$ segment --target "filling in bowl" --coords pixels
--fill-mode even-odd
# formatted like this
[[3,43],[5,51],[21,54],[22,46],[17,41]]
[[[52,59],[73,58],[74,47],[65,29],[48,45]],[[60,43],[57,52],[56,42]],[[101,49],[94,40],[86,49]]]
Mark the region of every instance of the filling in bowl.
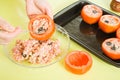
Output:
[[59,55],[60,51],[61,53],[60,46],[60,42],[58,40],[54,40],[50,39],[45,41],[41,41],[34,39],[29,39],[27,40],[17,40],[15,46],[12,51],[13,52],[13,56],[15,60],[19,62],[23,61],[27,61],[33,64],[44,64],[49,62],[58,55]]

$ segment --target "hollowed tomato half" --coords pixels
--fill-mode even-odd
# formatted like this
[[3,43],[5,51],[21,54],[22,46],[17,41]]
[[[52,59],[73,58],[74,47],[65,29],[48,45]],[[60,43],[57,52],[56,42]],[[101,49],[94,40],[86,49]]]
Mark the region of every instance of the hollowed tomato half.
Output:
[[91,57],[87,52],[83,51],[73,51],[71,52],[67,55],[65,59],[65,63],[66,69],[72,72],[73,73],[77,74],[81,74],[85,73],[91,68],[92,64],[92,58]]

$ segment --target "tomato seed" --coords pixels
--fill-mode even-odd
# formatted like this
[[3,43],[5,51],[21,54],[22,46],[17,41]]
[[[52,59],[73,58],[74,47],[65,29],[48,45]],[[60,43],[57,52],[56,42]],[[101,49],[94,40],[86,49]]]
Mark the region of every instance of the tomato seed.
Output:
[[22,54],[23,57],[25,58],[27,55],[26,54]]
[[48,43],[48,45],[52,45],[53,42],[49,42],[51,43]]
[[44,27],[40,27],[38,30],[38,32],[45,30],[42,28]]
[[105,23],[109,23],[109,21],[107,20],[105,20]]
[[95,14],[98,12],[95,10],[91,11]]
[[110,46],[112,43],[110,42],[106,42],[106,45]]
[[115,43],[111,48],[112,50],[116,50],[116,48]]

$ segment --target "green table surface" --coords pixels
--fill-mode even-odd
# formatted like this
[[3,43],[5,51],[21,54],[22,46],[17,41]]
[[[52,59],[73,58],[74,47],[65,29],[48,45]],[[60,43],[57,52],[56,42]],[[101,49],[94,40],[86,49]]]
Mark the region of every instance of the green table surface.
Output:
[[[93,60],[93,64],[90,70],[86,73],[82,75],[77,75],[70,72],[66,70],[63,64],[64,60],[64,59],[59,62],[56,63],[50,66],[43,68],[28,68],[20,66],[15,64],[7,58],[3,50],[3,46],[1,44],[0,46],[0,80],[120,80],[120,69],[114,66],[109,64],[98,58],[91,53],[89,52],[92,57]],[[28,18],[26,14],[25,3],[25,1],[23,0],[0,0],[0,16],[7,20],[10,23],[14,26],[21,26],[21,28],[26,29],[27,29]],[[53,14],[55,14],[67,6],[78,0],[48,0],[48,1],[51,5],[53,10]],[[91,1],[98,5],[113,12],[112,10],[110,10],[110,6],[109,5],[111,0],[89,0]],[[79,50],[88,51],[73,41],[71,39],[70,44],[70,49],[69,51],[75,50]],[[114,12],[115,13],[119,15],[120,15],[119,13]]]

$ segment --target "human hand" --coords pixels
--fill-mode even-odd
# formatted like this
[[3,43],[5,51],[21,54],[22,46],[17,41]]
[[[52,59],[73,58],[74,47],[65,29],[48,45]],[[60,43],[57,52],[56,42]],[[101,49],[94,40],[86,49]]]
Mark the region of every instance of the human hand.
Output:
[[11,39],[12,41],[12,37],[13,39],[16,35],[17,37],[17,33],[18,35],[21,31],[20,27],[16,27],[16,28],[12,26],[4,20],[1,18],[0,19],[0,44],[7,44]]
[[27,14],[30,19],[33,17],[35,16],[33,15],[40,14],[45,14],[51,17],[52,20],[53,18],[53,16],[51,7],[49,3],[45,0],[26,0],[26,8]]

